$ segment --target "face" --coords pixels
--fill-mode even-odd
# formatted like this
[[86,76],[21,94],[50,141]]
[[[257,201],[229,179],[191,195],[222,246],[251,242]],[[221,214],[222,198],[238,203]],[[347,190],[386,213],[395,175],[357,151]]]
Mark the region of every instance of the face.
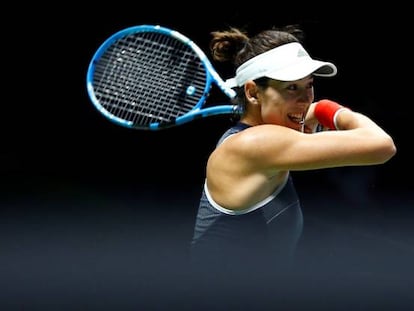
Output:
[[261,109],[261,115],[263,123],[270,124],[275,124],[288,127],[299,131],[303,131],[303,126],[302,126],[307,110],[314,99],[313,82],[313,75],[300,80],[287,82],[285,81],[269,80],[269,87],[259,92],[258,97],[260,99]]

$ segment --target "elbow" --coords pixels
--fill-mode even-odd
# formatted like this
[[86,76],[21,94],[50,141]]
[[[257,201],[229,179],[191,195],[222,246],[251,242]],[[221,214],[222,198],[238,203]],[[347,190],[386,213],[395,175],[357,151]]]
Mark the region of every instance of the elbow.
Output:
[[388,137],[389,138],[385,139],[381,146],[379,151],[376,153],[378,158],[377,159],[378,163],[381,164],[385,163],[395,156],[397,152],[397,148],[392,138]]

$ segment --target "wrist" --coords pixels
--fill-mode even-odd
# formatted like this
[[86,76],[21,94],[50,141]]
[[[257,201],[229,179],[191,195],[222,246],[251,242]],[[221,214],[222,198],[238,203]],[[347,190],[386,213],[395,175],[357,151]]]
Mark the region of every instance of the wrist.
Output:
[[320,124],[325,127],[332,130],[338,129],[337,118],[341,111],[349,109],[341,105],[336,102],[329,100],[325,99],[317,102],[314,111],[314,115],[317,119]]
[[349,110],[349,108],[343,107],[341,108],[340,108],[334,113],[333,120],[333,124],[335,129],[338,130],[339,128],[337,122],[337,120],[339,113],[345,110]]

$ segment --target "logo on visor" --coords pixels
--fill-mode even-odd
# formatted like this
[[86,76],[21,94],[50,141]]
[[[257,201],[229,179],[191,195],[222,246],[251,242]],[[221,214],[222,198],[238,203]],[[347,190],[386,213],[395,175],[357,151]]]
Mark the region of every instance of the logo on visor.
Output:
[[300,57],[309,56],[309,55],[305,50],[300,48],[298,51],[297,57]]

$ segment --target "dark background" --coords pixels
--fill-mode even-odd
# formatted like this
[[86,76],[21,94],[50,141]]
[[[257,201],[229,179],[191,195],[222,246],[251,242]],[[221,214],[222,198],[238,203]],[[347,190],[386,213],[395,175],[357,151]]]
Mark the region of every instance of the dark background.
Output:
[[[317,80],[315,98],[331,98],[371,116],[393,136],[398,149],[397,155],[384,165],[368,167],[351,167],[293,174],[302,202],[305,220],[304,232],[298,252],[295,275],[274,293],[268,285],[268,296],[252,295],[248,302],[236,293],[230,294],[231,305],[240,309],[274,309],[278,307],[334,310],[404,309],[414,305],[412,294],[413,278],[412,263],[414,258],[413,197],[411,135],[412,84],[408,76],[412,67],[411,51],[408,45],[410,18],[405,7],[392,3],[363,11],[358,6],[343,2],[323,6],[269,3],[252,3],[248,5],[214,2],[186,5],[178,3],[135,3],[131,6],[121,3],[116,7],[85,7],[64,3],[54,7],[25,7],[27,11],[40,12],[23,18],[19,10],[9,12],[15,21],[4,37],[3,61],[5,85],[2,109],[2,147],[0,153],[1,194],[0,225],[0,302],[5,310],[46,310],[79,309],[141,310],[200,309],[206,302],[211,310],[219,310],[221,301],[208,292],[199,293],[187,268],[187,252],[204,175],[205,161],[220,135],[231,123],[227,116],[215,116],[161,132],[145,132],[118,127],[105,119],[91,105],[86,92],[86,70],[93,53],[108,36],[122,28],[142,24],[158,24],[178,30],[194,40],[206,53],[211,31],[231,26],[246,27],[251,34],[274,25],[300,24],[306,33],[305,46],[312,56],[335,63],[340,71],[335,78]],[[222,99],[220,94],[212,94],[211,101]],[[264,286],[258,281],[252,287]]]

